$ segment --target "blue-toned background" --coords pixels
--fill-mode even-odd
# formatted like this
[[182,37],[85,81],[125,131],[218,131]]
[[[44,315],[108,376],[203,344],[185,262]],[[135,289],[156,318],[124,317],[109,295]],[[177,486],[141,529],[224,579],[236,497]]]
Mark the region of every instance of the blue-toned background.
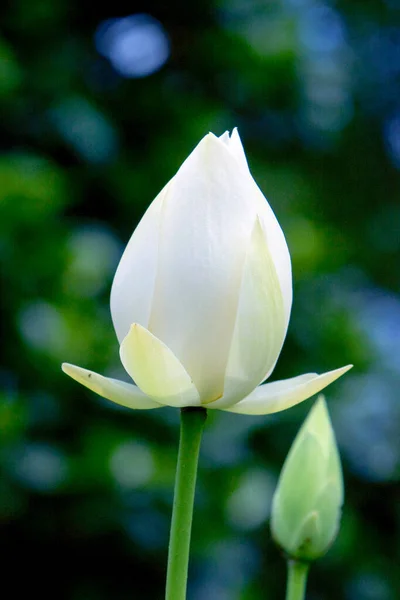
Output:
[[[355,363],[353,371],[326,391],[344,465],[347,493],[341,533],[330,553],[311,570],[309,597],[318,600],[394,600],[399,597],[400,515],[400,3],[396,0],[333,1],[311,0],[204,0],[197,2],[94,3],[87,0],[16,0],[1,9],[0,63],[0,240],[2,323],[0,419],[0,529],[3,593],[10,585],[14,599],[36,594],[44,600],[162,599],[178,433],[178,410],[135,412],[120,409],[78,386],[59,371],[63,360],[116,376],[122,375],[108,304],[111,281],[122,250],[144,210],[204,134],[239,127],[254,177],[268,198],[286,234],[293,261],[294,305],[288,337],[273,379]],[[311,405],[311,401],[271,418],[210,414],[202,450],[195,518],[189,596],[191,600],[278,600],[283,597],[285,564],[270,540],[268,522],[272,491],[291,441]]]

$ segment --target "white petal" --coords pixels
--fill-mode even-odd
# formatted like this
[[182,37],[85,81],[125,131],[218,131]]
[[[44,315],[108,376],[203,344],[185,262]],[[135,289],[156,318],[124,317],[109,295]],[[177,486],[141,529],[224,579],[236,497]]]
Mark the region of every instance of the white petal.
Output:
[[229,139],[229,146],[231,150],[234,154],[239,163],[241,163],[244,168],[248,169],[248,165],[247,160],[241,140],[237,128],[234,128],[231,135]]
[[219,136],[220,141],[224,143],[224,144],[229,146],[230,142],[230,136],[229,131],[225,131],[221,136]]
[[204,138],[182,166],[175,177],[163,209],[158,273],[156,280],[152,312],[148,328],[174,352],[193,379],[203,401],[212,401],[222,396],[224,377],[235,320],[241,276],[246,251],[256,216],[255,204],[248,195],[243,175],[237,167],[237,161],[225,143],[210,134]]
[[125,369],[143,392],[161,404],[179,407],[200,405],[199,395],[191,379],[180,362],[169,348],[146,329],[137,324],[133,324],[123,341],[120,348],[120,356]]
[[108,378],[89,370],[67,363],[62,363],[62,370],[73,379],[103,397],[117,404],[134,409],[146,409],[159,408],[163,405],[154,401],[148,397],[136,386],[116,379]]
[[246,178],[243,174],[243,180],[247,187],[246,194],[252,198],[262,222],[281,287],[285,307],[287,323],[289,321],[292,301],[292,279],[290,255],[283,232],[270,206],[249,171],[246,157],[237,128],[235,128],[232,133],[229,142],[230,149],[237,159],[239,167],[247,174]]
[[[292,278],[290,256],[284,235],[276,218],[271,208],[259,190],[262,203],[262,208],[258,213],[268,240],[269,248],[273,259],[280,284],[285,308],[285,314],[287,323],[289,322],[292,303]],[[256,185],[253,179],[254,187]]]
[[221,140],[210,134],[203,139],[175,176],[151,206],[132,237],[117,271],[113,286],[111,304],[113,318],[118,338],[123,339],[133,321],[147,328],[171,349],[191,376],[204,401],[209,402],[221,397],[223,393],[224,378],[235,320],[243,264],[255,217],[259,214],[268,241],[282,291],[286,320],[289,320],[292,293],[290,260],[284,236],[272,211],[250,174],[238,134],[235,130],[230,138],[224,134]]
[[135,230],[124,252],[116,272],[113,282],[110,301],[112,318],[118,339],[120,344],[127,334],[132,323],[136,322],[147,327],[150,314],[157,268],[160,222],[163,203],[168,193],[171,184],[171,180],[151,204]]
[[[260,415],[269,414],[281,411],[291,407],[307,399],[317,393],[340,377],[350,369],[352,369],[352,364],[320,375],[316,374],[306,374],[286,380],[264,384],[255,389],[251,394],[237,404],[225,409],[230,412],[252,415]],[[211,404],[209,408],[215,408]]]
[[254,227],[251,241],[244,268],[235,327],[226,374],[223,399],[217,401],[213,407],[220,408],[228,406],[243,399],[271,373],[279,356],[285,337],[287,329],[287,324],[281,290],[272,258],[258,217]]

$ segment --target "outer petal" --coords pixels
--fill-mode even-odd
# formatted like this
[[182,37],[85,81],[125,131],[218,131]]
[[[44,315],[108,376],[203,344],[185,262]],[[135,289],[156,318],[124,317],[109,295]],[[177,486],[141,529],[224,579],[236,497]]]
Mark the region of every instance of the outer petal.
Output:
[[237,128],[234,128],[230,137],[228,135],[228,146],[231,151],[235,156],[238,162],[241,163],[241,166],[248,170],[248,165],[247,160],[241,140]]
[[179,407],[200,405],[199,395],[190,377],[180,362],[169,348],[146,329],[137,324],[133,324],[128,334],[124,339],[120,348],[120,357],[125,368],[143,392],[161,404]]
[[250,173],[245,154],[237,129],[235,127],[229,140],[228,147],[237,160],[238,165],[243,171],[243,183],[247,186],[246,194],[251,197],[262,222],[268,241],[269,247],[275,266],[281,287],[285,309],[287,322],[289,320],[292,301],[292,279],[290,255],[283,232],[270,206]]
[[145,409],[160,408],[162,405],[146,396],[137,386],[115,379],[105,377],[92,371],[67,363],[62,363],[62,370],[72,378],[101,396],[115,403],[129,408],[138,409]]
[[283,344],[287,329],[287,323],[281,290],[272,258],[259,219],[257,218],[245,263],[234,332],[226,374],[224,396],[212,406],[216,408],[226,407],[245,398],[255,388],[272,372]]
[[250,175],[243,176],[243,170],[238,168],[237,160],[224,142],[209,133],[201,142],[181,167],[174,179],[163,209],[159,255],[159,264],[151,316],[148,328],[172,350],[190,374],[204,402],[212,401],[222,396],[224,378],[235,320],[243,264],[256,215],[256,204],[250,196],[244,179],[250,179]]
[[[354,365],[349,365],[320,375],[316,374],[307,374],[286,380],[271,383],[262,385],[255,389],[251,394],[235,405],[225,409],[230,412],[253,415],[258,415],[269,414],[281,411],[291,407],[307,399],[317,393],[340,377],[350,369]],[[215,408],[211,404],[209,408]]]
[[131,324],[135,322],[147,327],[151,309],[158,259],[160,226],[162,207],[171,185],[171,180],[151,204],[135,230],[123,254],[117,269],[113,282],[110,301],[112,318],[120,344],[128,332]]

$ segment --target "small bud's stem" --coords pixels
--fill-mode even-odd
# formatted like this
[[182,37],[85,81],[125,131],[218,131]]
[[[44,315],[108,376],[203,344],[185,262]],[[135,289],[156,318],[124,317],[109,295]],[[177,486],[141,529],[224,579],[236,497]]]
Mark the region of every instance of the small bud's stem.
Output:
[[286,595],[286,600],[304,600],[305,596],[306,587],[309,564],[299,561],[288,559],[288,575]]
[[166,591],[166,600],[186,600],[186,595],[190,542],[198,460],[202,433],[207,414],[205,408],[189,407],[181,410],[181,418],[180,437],[175,484],[173,507],[168,556]]

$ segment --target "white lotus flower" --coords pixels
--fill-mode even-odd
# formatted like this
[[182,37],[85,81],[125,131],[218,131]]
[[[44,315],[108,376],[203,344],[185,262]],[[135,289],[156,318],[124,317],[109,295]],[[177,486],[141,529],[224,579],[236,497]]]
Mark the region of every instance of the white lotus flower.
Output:
[[346,372],[351,365],[320,375],[313,373],[259,386],[272,372],[280,353],[287,331],[292,301],[292,285],[290,256],[282,230],[271,208],[251,176],[237,129],[230,136],[227,132],[219,138],[210,133],[202,140],[150,206],[129,241],[116,272],[111,293],[111,312],[119,343],[122,363],[135,385],[104,377],[91,371],[65,363],[62,367],[65,373],[102,396],[121,405],[136,409],[157,408],[165,405],[178,407],[201,406],[247,414],[268,414],[288,408],[314,395]]

